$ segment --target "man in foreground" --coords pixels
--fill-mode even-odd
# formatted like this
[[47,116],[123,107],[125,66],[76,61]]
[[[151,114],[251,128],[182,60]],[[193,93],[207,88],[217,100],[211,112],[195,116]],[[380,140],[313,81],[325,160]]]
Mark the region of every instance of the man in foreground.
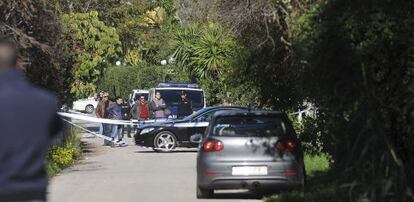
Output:
[[22,202],[31,201],[46,201],[46,191],[48,182],[48,178],[45,169],[45,158],[50,141],[54,135],[60,130],[61,126],[60,120],[56,113],[56,100],[54,96],[44,91],[33,86],[26,80],[23,72],[16,69],[18,52],[14,42],[0,35],[0,140],[0,202],[18,201]]

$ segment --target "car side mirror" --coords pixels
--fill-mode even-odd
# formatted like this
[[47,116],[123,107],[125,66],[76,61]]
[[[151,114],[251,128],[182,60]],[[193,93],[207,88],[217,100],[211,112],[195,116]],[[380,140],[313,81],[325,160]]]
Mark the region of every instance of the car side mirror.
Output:
[[201,143],[203,138],[202,134],[195,134],[190,137],[190,141],[191,143],[195,143],[197,144]]

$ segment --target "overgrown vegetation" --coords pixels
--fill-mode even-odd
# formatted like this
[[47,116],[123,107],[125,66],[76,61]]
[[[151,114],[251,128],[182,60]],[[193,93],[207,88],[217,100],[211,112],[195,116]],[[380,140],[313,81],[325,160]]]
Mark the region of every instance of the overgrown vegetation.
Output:
[[56,175],[64,169],[74,164],[76,160],[81,157],[81,143],[80,139],[78,135],[79,131],[71,127],[66,133],[65,139],[62,145],[56,145],[51,147],[48,152],[48,157],[46,163],[46,169],[49,177]]

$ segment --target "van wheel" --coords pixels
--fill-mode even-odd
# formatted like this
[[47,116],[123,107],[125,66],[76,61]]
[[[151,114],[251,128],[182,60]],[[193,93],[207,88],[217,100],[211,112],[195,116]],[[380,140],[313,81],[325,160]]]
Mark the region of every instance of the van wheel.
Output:
[[174,150],[177,144],[177,140],[174,134],[168,131],[164,131],[159,133],[158,133],[154,139],[154,150],[160,152],[170,152]]
[[198,199],[207,198],[211,198],[214,194],[214,190],[212,189],[200,188],[202,187],[197,186],[197,197]]

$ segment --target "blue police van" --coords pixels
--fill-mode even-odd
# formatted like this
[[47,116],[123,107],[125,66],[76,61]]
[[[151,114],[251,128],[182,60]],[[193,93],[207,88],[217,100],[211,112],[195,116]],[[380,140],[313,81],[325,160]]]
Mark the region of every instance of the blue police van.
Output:
[[188,99],[192,102],[193,109],[196,111],[206,107],[205,96],[204,92],[197,83],[176,83],[178,82],[170,83],[162,82],[157,85],[157,87],[150,89],[148,98],[149,102],[153,101],[155,98],[155,93],[160,91],[162,99],[164,99],[168,109],[170,110],[171,114],[168,118],[176,118],[178,110],[178,105],[181,99],[181,91],[185,91]]

